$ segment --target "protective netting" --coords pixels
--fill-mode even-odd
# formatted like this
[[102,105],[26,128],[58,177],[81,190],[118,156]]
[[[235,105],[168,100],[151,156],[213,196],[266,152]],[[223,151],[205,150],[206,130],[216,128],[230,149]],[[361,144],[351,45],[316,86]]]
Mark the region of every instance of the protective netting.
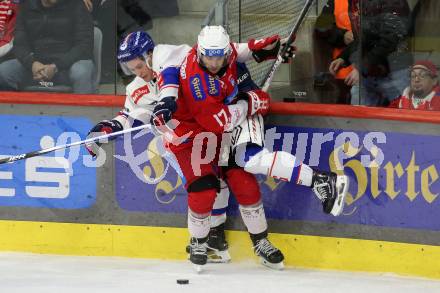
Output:
[[[278,34],[282,37],[287,37],[291,30],[295,21],[299,15],[306,1],[304,0],[268,0],[264,1],[258,0],[229,0],[227,9],[228,13],[228,31],[233,42],[244,42],[251,38],[258,38]],[[254,80],[257,84],[261,84],[266,74],[272,65],[272,62],[264,62],[259,64],[253,61],[247,63],[247,64]]]

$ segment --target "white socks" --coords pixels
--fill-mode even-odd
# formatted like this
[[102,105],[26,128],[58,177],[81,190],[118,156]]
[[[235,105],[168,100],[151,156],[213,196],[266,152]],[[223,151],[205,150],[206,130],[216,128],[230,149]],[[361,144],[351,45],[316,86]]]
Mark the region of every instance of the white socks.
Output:
[[249,233],[254,234],[258,234],[263,232],[267,230],[267,223],[263,206],[262,202],[255,206],[249,206],[245,207],[240,205],[239,208],[243,221]]

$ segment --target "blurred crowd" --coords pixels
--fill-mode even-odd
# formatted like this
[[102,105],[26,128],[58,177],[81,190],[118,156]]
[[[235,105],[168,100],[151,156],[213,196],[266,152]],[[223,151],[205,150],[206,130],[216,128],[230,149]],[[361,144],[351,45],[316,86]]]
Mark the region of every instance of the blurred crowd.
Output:
[[[440,110],[440,88],[438,82],[438,68],[440,59],[440,0],[388,0],[325,0],[325,4],[316,21],[314,29],[314,41],[326,50],[320,50],[320,58],[326,60],[320,68],[315,68],[315,87],[332,85],[333,103],[427,110]],[[100,93],[100,87],[105,84],[114,84],[127,77],[117,66],[115,58],[115,44],[127,33],[139,29],[152,30],[155,16],[171,16],[179,14],[176,1],[167,4],[167,8],[163,9],[158,1],[135,0],[0,0],[0,91],[46,91],[84,93]]]
[[439,92],[437,68],[440,62],[440,30],[436,29],[440,26],[440,2],[435,0],[418,0],[411,11],[409,4],[406,0],[392,0],[388,1],[372,0],[367,1],[359,0],[328,0],[316,22],[315,33],[318,42],[325,42],[329,50],[327,68],[322,68],[321,76],[327,76],[327,82],[332,83],[336,88],[337,102],[346,104],[376,106],[384,106],[410,109],[433,110],[440,110]]

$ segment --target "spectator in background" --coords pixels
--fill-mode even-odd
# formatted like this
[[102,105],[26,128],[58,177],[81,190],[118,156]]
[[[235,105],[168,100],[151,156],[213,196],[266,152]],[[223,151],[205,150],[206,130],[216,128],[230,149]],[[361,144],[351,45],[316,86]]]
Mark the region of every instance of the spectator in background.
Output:
[[115,83],[116,70],[117,66],[116,61],[116,51],[117,35],[115,22],[116,20],[116,10],[117,0],[83,0],[87,8],[92,15],[95,27],[97,27],[101,30],[103,39],[102,39],[101,64],[101,70],[100,83]]
[[438,81],[438,75],[436,66],[432,62],[425,60],[421,60],[414,63],[415,64],[411,67],[410,78],[410,85],[406,88],[401,96],[390,103],[390,107],[405,109],[428,110],[433,110],[440,111],[440,89]]
[[[406,39],[409,22],[409,7],[406,0],[381,1],[377,0],[348,0],[347,12],[350,19],[353,33],[354,41],[349,44],[330,65],[330,70],[336,72],[342,67],[353,65],[353,69],[350,84],[354,84],[351,90],[351,103],[375,106],[386,104],[401,93],[407,83],[407,69],[411,62],[411,56],[409,52]],[[361,76],[361,82],[358,81]]]
[[92,76],[94,68],[92,60],[93,44],[93,23],[92,18],[83,1],[61,0],[26,0],[20,7],[20,12],[17,18],[14,46],[14,52],[17,59],[8,60],[0,64],[0,88],[4,90],[18,90],[23,86],[35,84],[55,85],[68,84],[72,86],[75,93],[94,93]]
[[433,61],[434,64],[440,64],[440,1],[436,0],[419,0],[412,11],[411,24],[409,34],[409,42],[410,50],[413,54],[415,60],[427,59]]
[[[117,33],[119,41],[122,37],[128,35],[128,33],[139,29],[148,30],[153,29],[153,24],[152,19],[149,13],[140,4],[144,1],[132,0],[127,0],[123,1],[118,1],[118,14]],[[128,21],[130,22],[124,24],[124,22]],[[126,16],[129,16],[129,21]],[[163,1],[156,1],[158,2],[164,2]]]
[[0,3],[0,62],[10,59],[12,55],[11,50],[13,46],[14,35],[16,20],[18,10],[19,0],[1,0]]
[[93,6],[97,4],[94,4],[95,1],[91,0],[83,0],[83,1],[86,6],[87,10],[91,13],[93,12],[94,8]]
[[[349,0],[328,0],[316,22],[315,27],[315,32],[318,37],[328,42],[333,47],[332,52],[332,60],[336,60],[345,48],[354,41],[354,37],[349,10]],[[338,103],[350,103],[350,88],[359,81],[359,74],[357,70],[353,70],[352,64],[346,67],[336,67],[334,61],[329,68],[329,72],[335,77],[336,85],[339,90]]]

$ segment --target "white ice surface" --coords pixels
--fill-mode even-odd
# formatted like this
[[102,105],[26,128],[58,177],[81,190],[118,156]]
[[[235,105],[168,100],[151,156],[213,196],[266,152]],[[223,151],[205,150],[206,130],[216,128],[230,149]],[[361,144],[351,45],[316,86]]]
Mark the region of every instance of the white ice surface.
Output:
[[[0,253],[0,293],[22,292],[31,293],[62,293],[79,292],[131,293],[140,292],[144,293],[155,292],[188,292],[192,293],[201,292],[226,292],[231,293],[240,292],[272,292],[276,293],[285,292],[293,292],[300,293],[304,292],[373,293],[440,293],[440,281],[417,278],[411,278],[387,275],[310,270],[287,268],[283,271],[274,271],[264,267],[256,262],[221,264],[208,264],[203,274],[196,274],[191,265],[185,261],[167,261],[123,258],[65,256],[7,253]],[[189,279],[189,285],[180,285],[176,283],[176,279]]]

